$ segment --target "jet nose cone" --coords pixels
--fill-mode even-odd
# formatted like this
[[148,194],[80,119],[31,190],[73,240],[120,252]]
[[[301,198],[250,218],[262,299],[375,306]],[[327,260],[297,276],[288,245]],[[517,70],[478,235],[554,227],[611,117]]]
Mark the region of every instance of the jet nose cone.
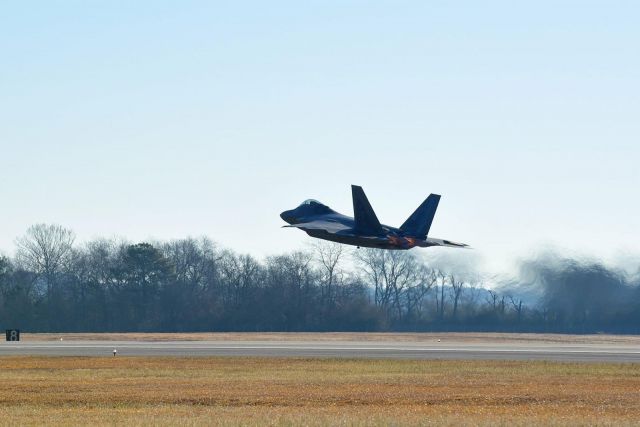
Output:
[[291,210],[288,210],[281,213],[280,216],[284,221],[290,224],[292,224],[295,222],[295,218],[293,217],[292,212]]

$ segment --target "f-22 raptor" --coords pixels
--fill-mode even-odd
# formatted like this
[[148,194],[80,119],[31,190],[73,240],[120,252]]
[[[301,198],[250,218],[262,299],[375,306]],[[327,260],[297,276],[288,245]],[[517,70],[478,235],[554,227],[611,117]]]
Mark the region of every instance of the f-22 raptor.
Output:
[[348,217],[333,210],[327,206],[315,200],[307,200],[294,209],[285,211],[280,214],[281,218],[289,224],[283,227],[294,227],[302,230],[312,237],[360,247],[401,250],[406,250],[415,247],[422,247],[441,246],[462,248],[468,245],[447,240],[427,237],[441,196],[436,194],[431,194],[399,228],[391,227],[380,223],[363,190],[360,186],[352,185],[352,193],[354,217]]

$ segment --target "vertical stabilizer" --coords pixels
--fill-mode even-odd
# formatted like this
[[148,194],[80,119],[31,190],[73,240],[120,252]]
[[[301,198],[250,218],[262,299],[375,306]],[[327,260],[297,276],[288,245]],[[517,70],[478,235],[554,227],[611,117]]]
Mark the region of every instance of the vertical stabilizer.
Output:
[[441,196],[436,194],[430,194],[429,196],[403,224],[399,229],[406,234],[416,238],[425,239],[427,236],[434,218],[439,202]]
[[382,234],[383,231],[379,221],[368,200],[362,188],[363,187],[352,185],[352,194],[355,224],[356,229],[360,232],[365,234],[376,235]]

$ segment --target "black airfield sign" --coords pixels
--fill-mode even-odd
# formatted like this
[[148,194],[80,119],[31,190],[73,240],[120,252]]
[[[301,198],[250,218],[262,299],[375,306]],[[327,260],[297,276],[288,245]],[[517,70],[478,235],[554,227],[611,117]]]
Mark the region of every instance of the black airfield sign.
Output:
[[20,341],[20,330],[16,329],[7,329],[6,332],[6,341]]

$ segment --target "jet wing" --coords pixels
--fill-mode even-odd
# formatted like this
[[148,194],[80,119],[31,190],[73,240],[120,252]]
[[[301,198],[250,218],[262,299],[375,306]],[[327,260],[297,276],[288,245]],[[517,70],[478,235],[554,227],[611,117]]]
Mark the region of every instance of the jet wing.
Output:
[[304,230],[323,230],[332,233],[339,233],[337,232],[348,230],[350,227],[347,226],[338,222],[321,220],[315,220],[317,221],[287,225],[282,227],[291,227],[298,228]]

